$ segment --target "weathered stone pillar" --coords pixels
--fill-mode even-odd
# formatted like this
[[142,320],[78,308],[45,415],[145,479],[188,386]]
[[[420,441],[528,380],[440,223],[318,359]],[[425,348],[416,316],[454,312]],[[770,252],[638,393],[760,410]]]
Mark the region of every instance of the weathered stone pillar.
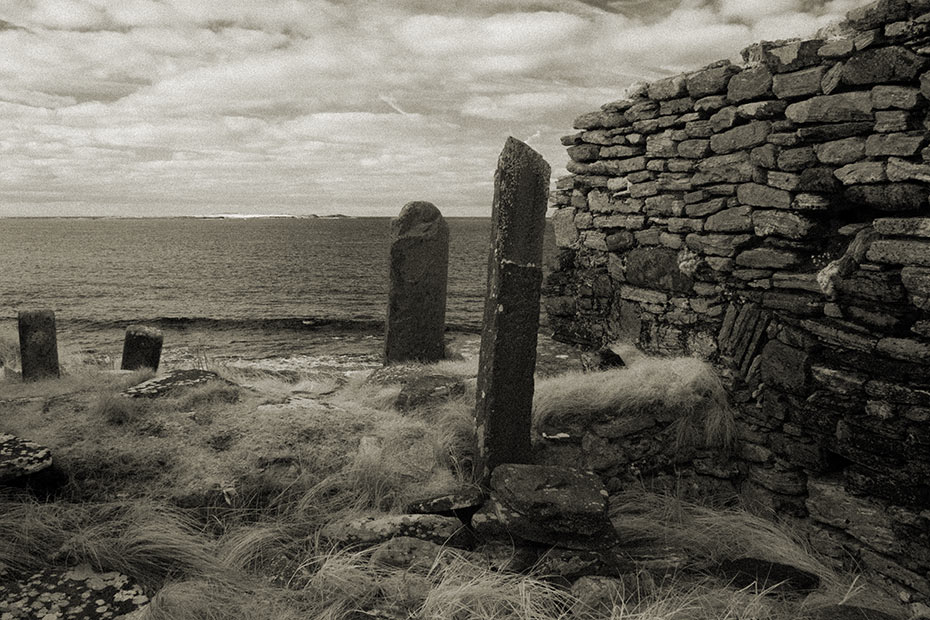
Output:
[[476,475],[486,484],[494,467],[502,463],[529,463],[531,459],[531,420],[542,273],[543,239],[547,206],[550,167],[540,155],[525,144],[511,137],[507,141],[498,161],[492,213],[492,236],[477,385],[476,421],[477,449]]
[[31,381],[48,378],[58,378],[60,374],[57,346],[55,315],[52,310],[38,310],[36,311],[21,311],[18,315],[18,326],[22,375],[23,381]]
[[429,202],[418,201],[406,204],[397,218],[391,221],[390,284],[385,333],[385,364],[409,361],[434,362],[443,358],[449,239],[448,225],[439,210]]
[[127,328],[125,336],[122,358],[121,369],[126,370],[135,370],[143,368],[150,368],[157,371],[159,365],[163,342],[163,333],[157,329],[139,325],[132,325]]

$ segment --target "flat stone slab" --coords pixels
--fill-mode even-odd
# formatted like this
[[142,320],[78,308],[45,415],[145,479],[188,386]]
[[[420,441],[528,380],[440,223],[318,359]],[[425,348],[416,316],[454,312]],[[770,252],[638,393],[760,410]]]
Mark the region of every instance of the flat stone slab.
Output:
[[405,512],[413,514],[437,514],[447,516],[458,516],[460,512],[473,512],[482,506],[487,497],[484,491],[477,487],[466,487],[453,492],[412,501],[406,505]]
[[0,583],[0,617],[4,620],[97,620],[125,618],[148,603],[149,599],[138,585],[132,584],[129,577],[116,572],[96,573],[86,564],[69,569],[47,569],[33,575],[24,581],[11,583]]
[[24,476],[44,470],[52,465],[52,458],[50,450],[35,443],[9,434],[0,434],[0,483],[9,482]]
[[215,372],[197,369],[183,369],[171,371],[164,376],[154,378],[129,388],[123,392],[123,395],[131,397],[142,397],[155,398],[167,395],[179,389],[205,384],[211,381],[220,381],[232,383],[222,378]]
[[434,515],[391,515],[383,517],[367,517],[331,523],[323,527],[320,533],[322,537],[339,546],[372,546],[398,537],[410,537],[442,545],[469,547],[471,535],[457,518]]

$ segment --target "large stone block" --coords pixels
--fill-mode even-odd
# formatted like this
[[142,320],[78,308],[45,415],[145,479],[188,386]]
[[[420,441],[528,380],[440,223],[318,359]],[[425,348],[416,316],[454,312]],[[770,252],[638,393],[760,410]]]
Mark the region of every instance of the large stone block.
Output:
[[751,216],[753,209],[749,206],[744,205],[726,209],[708,217],[705,223],[704,230],[712,232],[744,232],[751,231],[753,227]]
[[885,184],[852,185],[846,188],[844,195],[849,202],[855,205],[862,205],[882,211],[902,211],[913,212],[926,210],[930,191],[926,185],[911,183],[893,183]]
[[725,60],[691,74],[687,78],[687,89],[690,96],[696,99],[726,92],[728,83],[732,76],[740,71],[739,67]]
[[734,151],[747,149],[764,143],[771,130],[771,123],[767,121],[753,121],[746,125],[739,126],[719,134],[710,137],[710,147],[715,153],[722,154]]
[[635,248],[627,254],[626,280],[632,285],[644,288],[651,288],[682,293],[691,292],[693,284],[692,279],[681,271],[678,260],[678,252],[665,248]]
[[894,46],[867,49],[854,55],[847,60],[844,66],[842,76],[842,82],[848,85],[857,86],[891,82],[907,82],[915,79],[926,65],[925,59],[903,47]]
[[818,160],[823,163],[840,165],[849,164],[865,158],[865,140],[861,137],[849,137],[843,139],[826,142],[818,144],[813,147]]
[[777,235],[791,239],[802,239],[810,235],[815,229],[815,222],[804,216],[787,211],[775,210],[762,210],[752,213],[752,222],[756,235],[761,236]]
[[444,357],[444,341],[449,237],[448,226],[439,210],[432,203],[419,201],[406,204],[398,217],[391,222],[390,283],[385,339],[385,364],[415,360],[434,363]]
[[791,194],[787,191],[774,188],[754,183],[746,183],[738,186],[737,191],[737,197],[741,204],[762,207],[769,207],[787,209],[791,207]]
[[820,94],[821,84],[826,68],[821,65],[789,73],[776,74],[773,78],[772,89],[776,96],[783,99],[787,99],[810,95]]
[[850,92],[837,94],[817,96],[789,105],[785,112],[787,119],[797,123],[838,123],[873,120],[873,106],[869,92]]
[[751,100],[769,97],[772,93],[772,74],[766,66],[759,65],[744,70],[729,79],[727,91],[727,99],[734,103],[740,103]]

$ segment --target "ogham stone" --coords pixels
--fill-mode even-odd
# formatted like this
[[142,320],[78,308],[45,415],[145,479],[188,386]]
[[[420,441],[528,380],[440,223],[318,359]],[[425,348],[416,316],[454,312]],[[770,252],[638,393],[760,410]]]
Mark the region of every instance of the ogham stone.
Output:
[[28,381],[59,377],[60,373],[57,346],[55,315],[52,310],[38,310],[34,311],[20,311],[18,317],[18,329],[20,344],[22,379]]
[[148,368],[157,371],[159,365],[163,342],[163,333],[157,329],[139,325],[134,325],[127,328],[125,335],[121,366],[122,370],[133,370]]
[[390,283],[385,336],[385,349],[384,360],[386,364],[409,361],[434,362],[443,359],[449,240],[448,225],[439,210],[431,202],[415,201],[404,206],[398,217],[391,222]]
[[542,273],[543,240],[550,169],[542,156],[523,143],[511,137],[507,141],[498,161],[492,212],[492,235],[477,384],[476,414],[477,478],[487,483],[494,468],[503,462],[528,463],[531,459],[531,420]]

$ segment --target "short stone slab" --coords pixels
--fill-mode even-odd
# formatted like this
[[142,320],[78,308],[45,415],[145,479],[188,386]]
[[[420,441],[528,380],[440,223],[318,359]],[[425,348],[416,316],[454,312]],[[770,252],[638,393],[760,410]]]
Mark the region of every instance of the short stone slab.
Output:
[[321,536],[330,542],[340,547],[353,546],[372,546],[397,537],[409,537],[444,545],[467,548],[471,542],[471,535],[457,518],[426,514],[422,515],[393,515],[381,517],[367,517],[345,521],[339,521],[326,525],[321,531]]
[[141,397],[154,398],[166,396],[179,389],[205,384],[211,381],[222,381],[230,384],[232,383],[222,378],[215,372],[198,369],[182,369],[172,371],[161,377],[157,377],[134,386],[124,391],[123,395],[131,397]]
[[33,474],[46,469],[52,465],[52,458],[50,450],[35,443],[9,434],[0,434],[0,483],[7,483],[27,475]]
[[398,411],[408,411],[418,408],[442,403],[465,393],[465,385],[460,379],[443,375],[426,375],[413,378],[407,381],[395,401],[394,406]]
[[69,569],[46,569],[19,583],[0,583],[0,617],[4,620],[26,620],[43,619],[66,620],[96,620],[125,618],[148,603],[149,599],[138,585],[132,584],[129,577],[116,572],[96,573],[86,564]]
[[655,581],[648,572],[643,571],[638,573],[628,573],[617,576],[587,576],[579,578],[571,587],[571,593],[578,602],[575,608],[579,613],[592,612],[610,615],[613,607],[626,605],[631,607],[654,592],[656,588]]
[[816,575],[789,565],[753,558],[741,558],[734,560],[728,560],[721,563],[716,567],[714,572],[720,577],[727,580],[734,586],[738,588],[756,588],[772,594],[790,595],[795,594],[799,595],[808,593],[818,588],[820,584],[820,578]]
[[849,605],[832,605],[808,610],[803,617],[809,620],[898,620],[897,617],[884,612],[868,608]]
[[487,498],[487,494],[478,487],[466,487],[454,492],[415,500],[407,504],[404,512],[412,514],[434,514],[446,516],[454,516],[461,519],[465,516],[469,517],[483,505]]

